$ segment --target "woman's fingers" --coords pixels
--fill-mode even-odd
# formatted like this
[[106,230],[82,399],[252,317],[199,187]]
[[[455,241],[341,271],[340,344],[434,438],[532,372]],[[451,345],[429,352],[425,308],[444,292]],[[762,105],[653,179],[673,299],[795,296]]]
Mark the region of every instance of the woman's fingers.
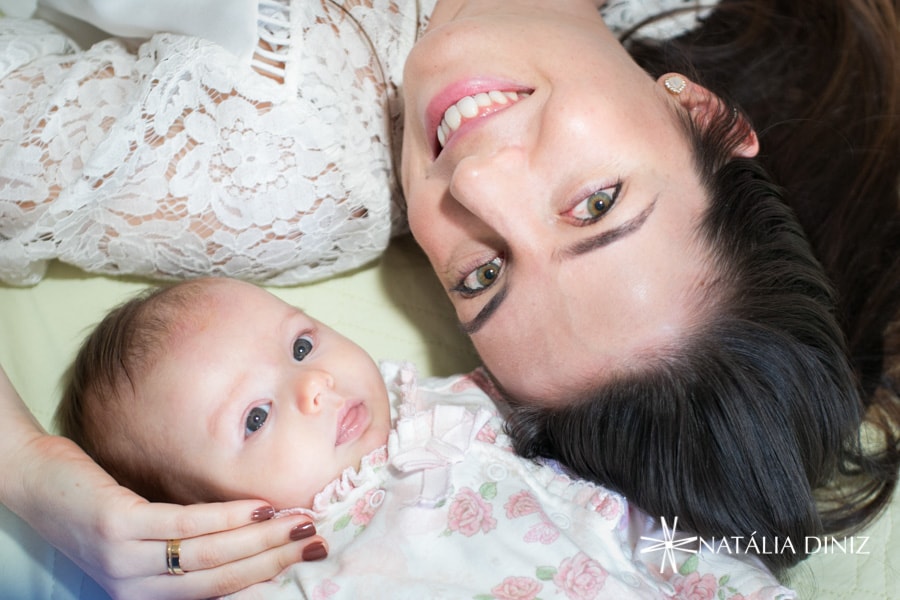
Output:
[[[316,530],[308,516],[278,518],[267,522],[249,525],[237,529],[188,538],[173,538],[181,540],[179,561],[182,569],[187,572],[211,569],[263,553],[276,548],[312,537],[316,535]],[[159,547],[153,546],[163,567],[161,572],[166,572],[165,553],[166,543],[162,541]]]
[[[309,516],[301,515],[271,518],[275,511],[259,501],[238,501],[185,506],[147,502],[137,497],[135,502],[124,496],[115,510],[111,510],[103,520],[100,537],[114,542],[117,552],[103,555],[99,582],[116,598],[207,598],[232,593],[275,576],[287,566],[299,561],[323,558],[327,547],[323,539],[317,536]],[[178,540],[178,562],[185,575],[170,575],[167,568],[167,542],[171,539]]]
[[[325,545],[324,540],[316,535],[300,542],[270,549],[251,557],[236,561],[217,567],[194,572],[189,572],[182,576],[165,575],[167,586],[174,592],[196,590],[197,594],[189,596],[195,598],[226,595],[246,588],[254,584],[272,579],[290,565],[303,561],[306,551]],[[194,580],[183,587],[171,579],[187,579],[192,575]]]
[[218,532],[233,530],[258,522],[269,522],[276,512],[271,507],[258,500],[242,500],[228,502],[190,505],[184,506],[172,504],[142,502],[134,508],[130,515],[129,522],[133,529],[126,537],[141,537],[145,539],[185,539]]
[[[135,541],[126,542],[129,558],[109,566],[105,586],[115,598],[206,598],[229,594],[272,578],[294,562],[323,559],[327,551],[327,544],[316,532],[310,518],[304,515],[295,515],[258,521],[272,513],[257,502],[234,502],[187,506],[149,503],[134,507],[133,530],[116,534]],[[168,572],[167,548],[169,539],[179,540],[177,561],[184,575],[173,575]],[[148,528],[156,538],[148,538]],[[187,534],[196,534],[189,537],[178,537]]]
[[[169,600],[194,600],[231,594],[273,578],[287,567],[303,560],[304,554],[320,545],[324,546],[324,541],[316,535],[300,541],[271,548],[255,555],[212,568],[193,571],[186,570],[185,575],[171,575],[167,573],[150,577],[136,578],[112,582],[108,589],[114,598],[136,600],[165,598]],[[165,543],[153,543],[154,547],[165,557]],[[256,597],[252,591],[247,597]],[[182,546],[182,557],[186,555]]]
[[[180,540],[179,557],[180,567],[188,572],[215,568],[315,536],[316,531],[311,519],[304,515],[293,515],[275,519],[273,510],[257,501],[234,501],[230,502],[182,506],[169,504],[143,502],[127,511],[119,511],[118,514],[128,516],[126,531],[119,530],[117,525],[109,523],[106,537],[127,541],[131,539],[132,556],[127,565],[116,565],[116,576],[147,576],[166,572],[166,541],[172,539]],[[113,518],[120,524],[124,524],[121,519]]]

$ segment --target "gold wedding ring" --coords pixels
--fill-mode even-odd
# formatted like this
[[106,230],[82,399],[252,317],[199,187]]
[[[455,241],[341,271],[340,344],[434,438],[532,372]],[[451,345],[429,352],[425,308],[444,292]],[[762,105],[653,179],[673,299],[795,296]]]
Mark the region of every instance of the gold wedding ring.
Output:
[[170,575],[184,575],[185,571],[180,567],[180,546],[181,540],[177,539],[171,539],[167,541],[166,554],[167,570]]

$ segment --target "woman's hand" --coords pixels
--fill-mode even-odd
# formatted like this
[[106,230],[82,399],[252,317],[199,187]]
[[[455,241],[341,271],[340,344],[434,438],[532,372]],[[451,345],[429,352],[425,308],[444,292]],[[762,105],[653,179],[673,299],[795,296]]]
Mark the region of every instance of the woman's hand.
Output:
[[[274,511],[257,500],[189,506],[149,503],[116,483],[67,439],[46,435],[38,444],[40,458],[29,461],[27,474],[33,507],[24,516],[45,538],[65,553],[115,598],[205,598],[227,594],[273,577],[293,562],[324,557],[325,544],[306,517],[270,519]],[[186,575],[170,575],[167,570],[166,547],[168,539],[180,539],[180,565]]]
[[[175,599],[206,598],[230,593],[273,577],[291,563],[322,558],[327,550],[323,539],[317,536],[308,518],[301,516],[270,519],[274,511],[259,500],[188,506],[150,503],[119,485],[70,440],[46,434],[33,419],[0,368],[0,422],[5,427],[0,439],[0,500],[95,579],[113,598],[170,598]],[[185,575],[170,575],[167,569],[167,542],[170,538],[180,540],[180,565]]]

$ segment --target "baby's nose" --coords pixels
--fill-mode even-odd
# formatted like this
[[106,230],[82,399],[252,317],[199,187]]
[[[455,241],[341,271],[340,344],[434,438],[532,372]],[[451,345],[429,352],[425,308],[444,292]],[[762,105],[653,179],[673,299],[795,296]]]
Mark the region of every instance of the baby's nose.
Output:
[[334,385],[333,377],[326,371],[319,369],[304,369],[297,378],[295,392],[296,400],[302,413],[307,414],[313,414],[317,413],[321,410],[324,399],[324,393],[333,389]]

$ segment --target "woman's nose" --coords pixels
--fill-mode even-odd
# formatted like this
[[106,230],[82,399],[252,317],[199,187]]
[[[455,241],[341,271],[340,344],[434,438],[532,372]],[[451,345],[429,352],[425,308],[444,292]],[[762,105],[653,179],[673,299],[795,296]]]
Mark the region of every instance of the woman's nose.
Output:
[[449,191],[456,202],[491,228],[507,238],[517,234],[532,235],[544,206],[538,200],[541,192],[533,185],[534,181],[529,170],[528,154],[522,146],[507,146],[492,152],[465,157],[456,164],[450,180]]
[[294,383],[294,394],[298,407],[303,414],[315,414],[321,411],[323,404],[326,400],[327,396],[334,388],[334,380],[330,373],[321,369],[303,368],[298,375]]

